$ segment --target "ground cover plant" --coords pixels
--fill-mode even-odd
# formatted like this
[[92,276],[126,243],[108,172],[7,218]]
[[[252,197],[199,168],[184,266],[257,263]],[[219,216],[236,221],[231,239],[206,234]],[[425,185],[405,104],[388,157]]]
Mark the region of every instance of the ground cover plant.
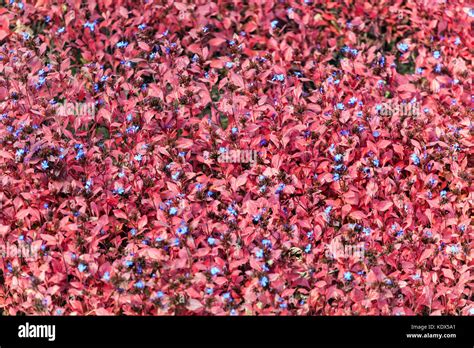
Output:
[[4,315],[419,315],[474,315],[472,296],[473,234],[471,223],[473,191],[472,56],[473,6],[466,1],[381,1],[151,1],[95,0],[85,1],[3,1],[0,8],[0,282],[0,307]]

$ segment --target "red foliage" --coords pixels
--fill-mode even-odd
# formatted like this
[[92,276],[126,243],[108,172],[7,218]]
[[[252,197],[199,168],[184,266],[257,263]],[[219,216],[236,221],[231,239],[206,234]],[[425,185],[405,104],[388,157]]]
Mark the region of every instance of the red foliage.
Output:
[[4,257],[0,258],[0,306],[6,314],[152,315],[179,314],[377,315],[472,314],[472,259],[473,136],[471,94],[473,9],[464,1],[216,1],[59,1],[39,0],[33,4],[15,1],[0,10],[0,245]]

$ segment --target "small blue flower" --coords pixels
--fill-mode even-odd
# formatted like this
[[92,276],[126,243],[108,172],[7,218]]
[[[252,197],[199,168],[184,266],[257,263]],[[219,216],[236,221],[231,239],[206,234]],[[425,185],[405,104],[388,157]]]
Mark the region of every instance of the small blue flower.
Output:
[[376,136],[376,138],[380,136],[380,132],[379,131],[375,131],[372,133],[375,138]]
[[214,245],[216,240],[214,240],[216,239],[212,237],[208,237],[207,241],[209,245],[212,245],[210,246]]
[[139,30],[144,30],[146,28],[146,24],[140,24],[138,27]]
[[260,283],[262,287],[266,287],[268,285],[269,281],[267,277],[265,276],[264,276],[260,279]]
[[225,68],[231,69],[233,67],[233,63],[231,62],[227,62],[225,66],[227,67]]
[[351,272],[345,272],[344,275],[344,279],[348,281],[351,281],[352,280],[352,276]]
[[180,172],[177,172],[172,175],[173,180],[178,180],[179,176],[180,176]]
[[183,224],[183,225],[178,228],[176,233],[179,235],[183,235],[187,233],[188,232],[188,228],[187,226]]
[[138,281],[138,282],[134,284],[134,287],[139,289],[143,289],[145,286],[144,282],[142,280]]
[[238,128],[237,127],[233,127],[231,130],[232,134],[236,134],[238,132]]
[[405,52],[409,49],[409,45],[405,43],[400,43],[396,46],[403,52]]
[[206,292],[208,295],[212,295],[214,291],[212,288],[206,288]]
[[420,159],[414,152],[410,157],[412,161],[415,165],[419,165],[420,163]]
[[438,51],[436,51],[433,53],[433,57],[436,59],[439,59],[441,55],[442,54]]
[[124,41],[121,41],[117,43],[116,46],[118,48],[126,48],[128,46],[128,42]]
[[456,45],[460,45],[461,43],[461,41],[459,37],[458,36],[455,40],[454,44]]
[[81,263],[78,265],[78,268],[81,273],[85,271],[87,268],[87,266],[85,264]]
[[264,257],[264,253],[262,249],[257,249],[255,253],[256,257],[258,258],[262,258]]
[[271,248],[271,244],[272,245],[270,240],[266,239],[263,239],[262,242],[263,246],[269,248]]
[[340,179],[340,174],[336,173],[334,173],[333,176],[333,180],[335,181],[339,181]]
[[48,161],[45,160],[41,162],[41,166],[43,170],[45,170],[49,168],[49,164]]
[[334,160],[337,162],[338,162],[342,161],[343,157],[343,155],[341,154],[337,154],[334,156]]
[[105,272],[102,278],[104,281],[109,281],[110,279],[110,274],[109,272]]
[[264,146],[268,145],[268,141],[266,139],[262,139],[260,142],[260,146]]
[[57,34],[60,34],[64,32],[65,31],[65,27],[62,27],[57,30]]
[[272,79],[272,81],[278,81],[282,82],[286,79],[285,78],[284,74],[275,74]]
[[212,267],[210,272],[212,272],[210,273],[214,276],[218,274],[219,272],[220,274],[220,272],[219,268],[215,267]]
[[312,245],[311,244],[307,244],[305,248],[305,253],[309,253],[311,251]]
[[379,167],[380,163],[379,159],[376,158],[372,160],[372,162],[374,166]]
[[349,101],[349,104],[352,105],[356,103],[357,102],[357,98],[355,97],[351,97]]
[[123,187],[119,187],[114,191],[120,195],[122,195],[125,191]]
[[271,23],[271,28],[274,29],[276,28],[279,22],[277,21],[279,20],[273,20]]
[[237,216],[237,211],[231,206],[230,205],[227,209],[227,212],[232,215]]
[[134,156],[134,158],[135,160],[140,162],[142,159],[142,155],[140,154],[138,154]]
[[277,188],[275,193],[278,194],[279,194],[284,190],[285,186],[286,185],[282,183],[281,182]]
[[336,106],[336,108],[340,110],[344,110],[344,104],[342,103],[338,103]]
[[447,196],[447,191],[446,190],[442,190],[440,193],[440,195],[442,198],[446,198]]
[[169,214],[172,215],[176,215],[178,211],[179,210],[175,207],[171,207],[169,211]]

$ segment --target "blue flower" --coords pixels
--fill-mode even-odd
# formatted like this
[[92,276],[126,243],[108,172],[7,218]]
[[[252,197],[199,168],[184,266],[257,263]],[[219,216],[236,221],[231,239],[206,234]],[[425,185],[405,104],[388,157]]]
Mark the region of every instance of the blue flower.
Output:
[[179,178],[180,174],[180,172],[177,172],[172,175],[173,180],[177,180]]
[[64,32],[65,31],[65,27],[62,27],[57,30],[57,34],[60,34]]
[[337,154],[334,156],[334,160],[337,162],[338,162],[342,161],[343,157],[343,155],[341,154]]
[[103,280],[108,281],[110,280],[110,274],[109,272],[105,272],[102,278]]
[[213,276],[217,275],[219,272],[220,274],[220,272],[219,268],[215,267],[212,267],[210,271]]
[[136,235],[137,231],[135,228],[132,228],[130,231],[131,235],[134,236]]
[[134,159],[137,161],[141,161],[142,159],[142,155],[140,154],[138,154],[134,156]]
[[456,45],[460,45],[461,43],[461,41],[459,37],[458,36],[455,40],[454,44]]
[[336,106],[336,108],[340,110],[344,110],[344,104],[342,103],[338,103]]
[[403,52],[405,52],[409,49],[409,45],[405,43],[400,43],[396,46]]
[[146,28],[146,24],[140,24],[138,27],[139,30],[144,30]]
[[172,215],[176,215],[176,214],[178,210],[176,207],[171,207],[169,211],[169,214]]
[[208,295],[212,295],[214,291],[212,288],[206,288],[206,292]]
[[262,242],[263,246],[269,248],[271,248],[271,241],[267,239],[263,239]]
[[188,232],[188,228],[187,226],[183,224],[184,225],[180,226],[177,230],[177,234],[179,235],[183,235],[187,233]]
[[435,59],[439,59],[441,55],[439,51],[435,51],[433,54],[433,56]]
[[264,253],[262,249],[257,249],[255,253],[256,257],[258,258],[262,258],[264,257]]
[[120,195],[122,195],[125,191],[123,187],[119,187],[114,191]]
[[277,21],[279,20],[273,20],[271,23],[271,28],[274,29],[276,28],[279,22]]
[[380,161],[376,158],[371,162],[375,165],[373,166],[379,167],[380,163]]
[[231,206],[230,205],[227,209],[227,212],[232,215],[237,216],[237,211]]
[[355,97],[351,97],[349,101],[349,104],[352,105],[356,103],[357,102],[357,98]]
[[86,181],[85,188],[87,190],[89,190],[92,185],[92,180],[90,179]]
[[85,264],[81,263],[78,265],[78,268],[81,273],[85,271],[87,268],[87,266]]
[[333,180],[335,181],[339,181],[340,179],[340,175],[338,173],[334,173],[333,176]]
[[272,79],[272,81],[278,81],[283,82],[285,78],[284,74],[275,74]]
[[238,132],[238,128],[237,127],[233,127],[231,130],[232,134],[236,134]]
[[89,28],[91,32],[94,32],[96,23],[96,21],[92,22],[87,21],[83,26],[85,28]]
[[371,233],[371,229],[368,227],[364,227],[363,229],[363,233],[366,233],[364,234],[369,235]]
[[305,253],[309,253],[310,252],[312,247],[311,244],[307,244],[305,248]]
[[268,285],[269,281],[267,277],[265,276],[264,276],[260,279],[260,283],[262,287],[266,287]]
[[141,280],[139,281],[136,283],[135,283],[134,287],[138,288],[139,289],[143,289],[145,286],[144,282]]
[[352,280],[352,276],[351,272],[345,272],[344,275],[344,279],[348,281],[351,281]]
[[285,188],[285,184],[284,183],[280,183],[277,188],[275,193],[278,194],[280,194],[284,189]]
[[45,170],[49,168],[49,164],[48,161],[44,160],[41,162],[41,166],[43,170]]
[[326,210],[324,211],[326,215],[329,215],[332,209],[332,206],[328,206],[324,209]]
[[373,136],[377,138],[378,137],[380,136],[380,132],[378,131],[374,131],[373,134]]
[[446,198],[447,196],[447,191],[446,190],[442,190],[440,193],[440,195],[442,198]]
[[118,48],[126,48],[128,46],[128,42],[124,41],[121,41],[117,43],[116,46]]
[[414,152],[410,157],[412,161],[415,165],[419,165],[420,163],[420,159]]
[[265,139],[262,139],[260,142],[260,146],[266,146],[268,143],[269,142]]
[[210,246],[211,244],[211,246],[215,244],[215,238],[211,237],[208,237],[207,241]]
[[227,62],[225,66],[227,67],[225,68],[231,69],[233,67],[233,63],[231,62]]
[[75,157],[76,160],[79,160],[84,157],[85,154],[83,150],[81,148],[77,153]]

